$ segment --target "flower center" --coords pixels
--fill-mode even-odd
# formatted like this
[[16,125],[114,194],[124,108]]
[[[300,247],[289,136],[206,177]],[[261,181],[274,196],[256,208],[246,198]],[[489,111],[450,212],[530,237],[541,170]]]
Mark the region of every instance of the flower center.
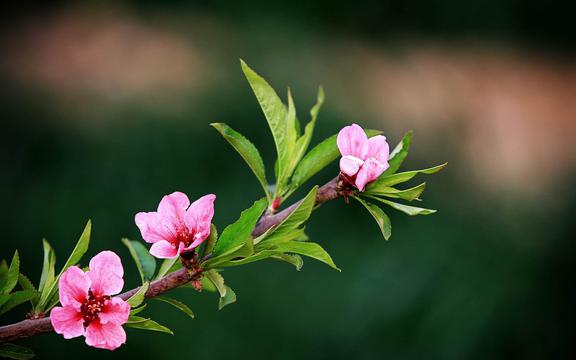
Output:
[[178,246],[179,243],[183,243],[185,246],[189,246],[193,241],[194,236],[194,232],[193,231],[189,231],[186,226],[181,226],[177,231],[175,236],[176,240],[176,244],[174,245]]
[[95,296],[91,290],[89,290],[87,299],[83,303],[81,307],[81,311],[84,322],[84,326],[86,327],[94,320],[98,319],[100,313],[103,309],[105,302],[112,298],[108,295],[98,296],[100,297]]

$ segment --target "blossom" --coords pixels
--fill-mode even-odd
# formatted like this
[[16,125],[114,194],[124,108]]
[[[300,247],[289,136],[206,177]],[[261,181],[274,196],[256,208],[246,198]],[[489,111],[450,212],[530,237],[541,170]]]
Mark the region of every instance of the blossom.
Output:
[[59,299],[62,307],[54,307],[49,316],[55,332],[63,335],[65,339],[69,339],[84,335],[86,344],[93,347],[114,350],[126,342],[126,334],[122,326],[128,321],[130,310],[130,305],[119,297],[110,297],[121,292],[123,285],[123,269],[120,258],[113,251],[102,251],[91,259],[89,266],[89,270],[85,272],[77,266],[71,266],[62,274],[59,280]]
[[341,173],[344,174],[349,182],[363,192],[366,184],[377,179],[388,167],[389,147],[385,136],[379,135],[373,137],[369,139],[363,129],[357,123],[343,128],[339,133],[337,137],[337,144],[341,154],[340,167]]
[[141,212],[135,215],[135,221],[145,241],[153,244],[150,249],[150,253],[157,258],[174,258],[182,254],[193,250],[209,237],[211,222],[214,212],[214,201],[216,196],[212,194],[205,195],[191,204],[187,196],[181,192],[175,192],[163,197],[156,212]]

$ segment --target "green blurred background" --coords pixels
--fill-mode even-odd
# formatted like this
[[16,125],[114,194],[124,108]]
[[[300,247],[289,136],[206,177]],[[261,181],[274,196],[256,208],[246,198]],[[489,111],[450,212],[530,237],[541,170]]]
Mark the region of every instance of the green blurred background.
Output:
[[[53,244],[61,266],[89,217],[94,224],[90,256],[106,248],[121,253],[126,269],[126,288],[136,286],[139,278],[120,237],[140,238],[132,217],[136,212],[154,210],[161,196],[179,189],[196,198],[210,192],[217,193],[215,222],[221,229],[261,195],[258,184],[244,163],[208,123],[226,122],[258,144],[271,175],[274,147],[263,116],[240,70],[238,59],[243,58],[282,93],[291,86],[301,119],[305,120],[319,84],[324,85],[327,95],[312,145],[352,122],[383,130],[393,145],[407,129],[416,130],[407,168],[427,167],[449,160],[449,168],[430,178],[422,205],[440,210],[432,216],[413,218],[391,211],[394,235],[389,243],[381,239],[376,224],[358,204],[328,203],[315,212],[307,228],[310,237],[324,246],[343,270],[341,274],[308,259],[300,273],[286,264],[268,261],[226,271],[225,278],[238,295],[238,302],[218,312],[216,295],[185,290],[174,291],[198,316],[193,322],[162,302],[149,304],[151,316],[175,330],[174,336],[128,329],[128,344],[111,353],[86,347],[81,339],[68,341],[51,333],[21,342],[34,348],[40,358],[174,358],[217,359],[232,358],[279,359],[307,358],[472,359],[570,359],[573,352],[574,290],[574,229],[576,157],[572,143],[576,130],[576,89],[575,40],[572,13],[553,2],[497,1],[299,1],[274,3],[263,1],[145,1],[51,2],[27,1],[12,3],[1,15],[4,25],[0,40],[1,117],[0,172],[1,259],[20,249],[24,272],[37,282],[41,265],[43,236]],[[321,184],[338,173],[335,163],[308,184]],[[25,306],[0,319],[1,325],[23,318]]]

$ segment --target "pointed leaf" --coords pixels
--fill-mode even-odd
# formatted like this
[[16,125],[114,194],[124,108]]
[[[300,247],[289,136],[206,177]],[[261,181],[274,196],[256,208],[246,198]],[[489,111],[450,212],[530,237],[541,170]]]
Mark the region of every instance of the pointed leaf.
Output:
[[364,192],[365,195],[385,196],[385,197],[402,199],[408,201],[419,200],[420,195],[422,194],[426,187],[426,183],[422,183],[419,185],[408,189],[400,190],[392,187],[384,186],[378,187],[374,187]]
[[221,297],[224,297],[226,294],[226,287],[224,283],[224,278],[220,275],[218,271],[214,270],[209,270],[204,273],[205,275],[212,283],[216,288],[220,294]]
[[161,301],[169,304],[180,310],[193,319],[195,318],[193,311],[185,304],[175,299],[167,297],[162,296],[158,296],[153,298],[155,300]]
[[50,285],[46,285],[48,290],[42,292],[38,306],[42,310],[47,310],[51,309],[45,305],[49,304],[56,295],[57,291],[57,286],[58,280],[64,271],[68,269],[69,267],[77,264],[81,259],[87,250],[89,245],[91,233],[91,220],[88,221],[76,245],[67,261],[57,277]]
[[129,305],[133,308],[137,307],[142,304],[145,299],[145,295],[149,287],[149,283],[145,282],[134,295],[130,297],[127,301]]
[[381,208],[374,204],[367,202],[363,200],[358,197],[352,197],[358,201],[366,208],[376,221],[378,225],[385,240],[389,239],[391,235],[391,223],[389,218],[384,212]]
[[433,174],[443,169],[449,163],[445,163],[440,165],[426,169],[410,171],[392,174],[389,175],[385,174],[379,177],[379,179],[367,185],[366,191],[370,191],[370,189],[380,187],[387,186],[391,186],[408,181],[415,177],[416,175],[421,174]]
[[427,215],[432,214],[436,212],[436,210],[410,206],[394,202],[384,199],[378,198],[374,198],[374,199],[386,204],[393,208],[397,210],[405,213],[411,216],[422,215]]
[[406,133],[401,141],[390,154],[388,162],[390,167],[384,171],[383,176],[395,173],[399,168],[407,156],[410,146],[413,134],[414,132],[410,131]]
[[9,299],[4,303],[0,309],[0,315],[4,314],[13,308],[38,296],[37,292],[33,290],[20,290],[22,291],[17,291],[9,295]]
[[147,306],[147,304],[143,304],[143,305],[136,308],[131,308],[130,312],[130,316],[132,316],[136,315],[144,310]]
[[147,248],[139,241],[132,241],[128,239],[124,238],[122,241],[128,249],[136,265],[141,278],[142,283],[151,280],[154,276],[156,268],[156,262],[153,256],[149,252]]
[[20,261],[17,249],[13,256],[10,266],[3,279],[3,283],[0,286],[0,294],[9,294],[13,290],[16,285],[18,281],[20,265]]
[[286,121],[287,109],[272,87],[260,76],[255,72],[241,59],[241,67],[255,95],[266,118],[274,139],[277,151],[279,161],[277,162],[278,166],[278,170],[277,174],[283,174],[283,167],[287,166],[283,162],[286,157]]
[[49,290],[48,288],[53,282],[55,278],[55,264],[56,258],[54,250],[46,239],[43,239],[43,248],[44,252],[43,263],[42,271],[40,280],[38,290],[43,294]]
[[202,258],[213,252],[213,250],[218,238],[218,232],[216,226],[213,224],[211,224],[211,229],[209,237],[205,244],[202,254]]
[[328,265],[336,270],[341,271],[334,263],[330,256],[319,244],[310,242],[300,242],[293,241],[289,242],[285,242],[277,245],[276,250],[287,253],[292,253],[307,256],[322,262]]
[[219,310],[220,310],[226,306],[236,302],[237,298],[235,293],[230,287],[226,286],[226,292],[224,296],[220,297],[219,302],[219,307],[218,305]]
[[147,330],[161,332],[173,335],[175,334],[168,328],[150,319],[143,318],[136,316],[130,317],[133,318],[132,322],[127,322],[124,326],[137,329]]
[[163,277],[167,274],[173,271],[173,267],[178,264],[179,264],[178,260],[180,259],[178,258],[174,258],[172,259],[165,259],[162,263],[159,270],[157,276],[156,274],[155,280],[159,279]]
[[303,260],[299,255],[295,254],[278,254],[280,255],[275,255],[271,256],[271,258],[286,262],[291,264],[295,267],[297,271],[300,271],[303,265]]
[[268,199],[270,199],[270,195],[268,189],[268,183],[266,179],[265,167],[263,161],[259,152],[255,145],[242,135],[234,130],[225,123],[212,123],[210,125],[220,132],[220,133],[236,150],[248,165],[260,183]]
[[231,252],[243,246],[248,238],[251,234],[258,220],[262,214],[267,204],[265,199],[260,199],[254,203],[251,207],[243,211],[237,221],[225,228],[215,246],[213,252],[214,257]]

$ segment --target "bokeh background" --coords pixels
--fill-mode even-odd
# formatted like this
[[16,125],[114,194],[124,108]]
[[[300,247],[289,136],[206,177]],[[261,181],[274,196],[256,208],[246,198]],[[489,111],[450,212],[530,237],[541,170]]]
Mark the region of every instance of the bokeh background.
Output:
[[[270,175],[274,149],[263,115],[241,73],[238,60],[242,57],[284,95],[287,85],[293,90],[301,119],[306,119],[320,83],[328,95],[314,136],[313,145],[352,121],[383,130],[394,145],[409,128],[415,131],[414,144],[405,168],[426,167],[449,161],[447,170],[430,178],[422,205],[440,210],[432,216],[413,218],[391,211],[393,238],[384,243],[373,220],[358,204],[328,203],[315,212],[306,231],[329,251],[343,271],[338,273],[309,259],[300,273],[284,263],[269,261],[226,271],[226,280],[238,293],[238,302],[218,312],[216,295],[179,289],[173,292],[197,313],[193,322],[163,303],[150,303],[150,315],[175,330],[175,337],[130,329],[128,345],[110,353],[86,347],[80,339],[68,341],[52,333],[21,342],[34,348],[40,358],[133,358],[376,359],[567,359],[574,353],[574,257],[576,153],[574,146],[576,131],[576,35],[572,12],[553,1],[369,1],[343,2],[320,0],[281,2],[260,1],[63,1],[19,1],[5,6],[0,44],[1,113],[0,176],[1,257],[8,258],[19,248],[24,272],[37,282],[41,265],[43,236],[53,244],[61,266],[89,217],[94,225],[90,256],[105,248],[119,252],[125,260],[127,287],[137,286],[138,276],[120,237],[140,238],[132,217],[138,211],[154,209],[162,195],[180,189],[194,198],[213,191],[217,196],[215,223],[222,228],[261,195],[257,181],[233,150],[208,124],[225,121],[254,141],[263,153]],[[320,184],[337,174],[335,163],[308,184]],[[0,320],[3,325],[23,317],[25,306]]]

